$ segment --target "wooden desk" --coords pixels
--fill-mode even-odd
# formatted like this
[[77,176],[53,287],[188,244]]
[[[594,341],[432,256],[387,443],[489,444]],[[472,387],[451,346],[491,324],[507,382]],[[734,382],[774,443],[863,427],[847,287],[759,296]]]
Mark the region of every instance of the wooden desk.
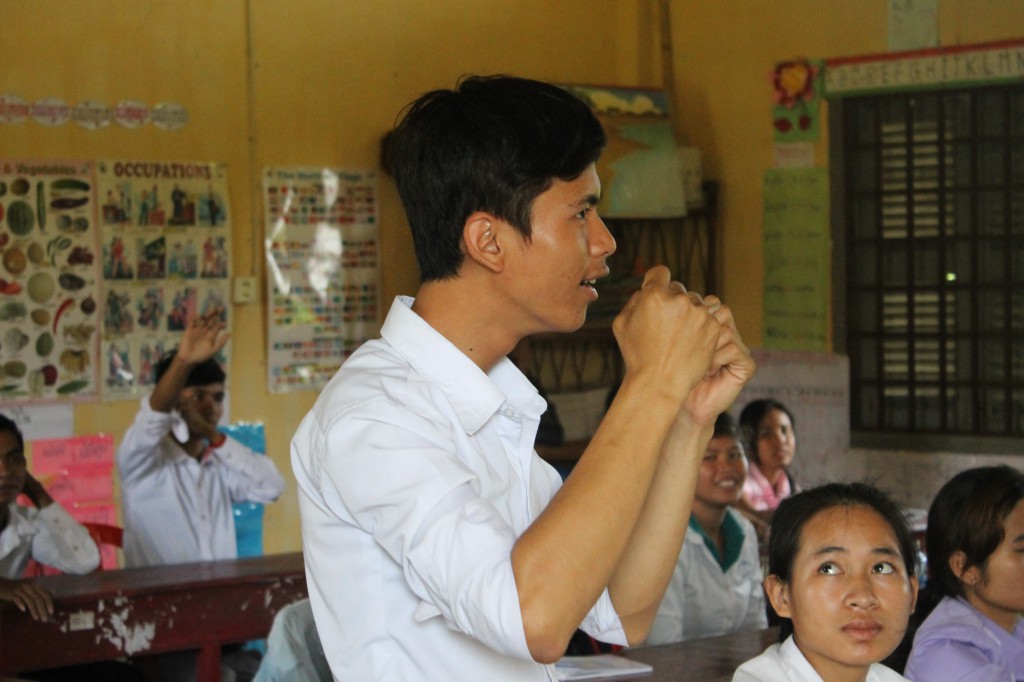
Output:
[[618,678],[624,680],[635,680],[649,682],[730,682],[736,669],[744,662],[759,655],[769,646],[778,641],[778,627],[760,631],[739,633],[699,640],[694,640],[673,644],[635,648],[620,652],[623,657],[653,665],[653,673],[636,677]]
[[55,614],[52,622],[38,623],[6,602],[0,604],[0,675],[139,655],[198,649],[198,682],[217,682],[220,677],[220,645],[267,637],[274,616],[281,607],[308,596],[301,552],[244,559],[97,572],[86,576],[61,575],[38,578],[38,583],[54,595]]

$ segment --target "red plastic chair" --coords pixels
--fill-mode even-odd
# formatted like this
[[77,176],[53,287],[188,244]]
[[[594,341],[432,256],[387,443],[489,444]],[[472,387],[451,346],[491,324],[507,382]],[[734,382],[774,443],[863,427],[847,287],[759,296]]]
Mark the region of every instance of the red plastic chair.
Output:
[[118,548],[123,548],[123,529],[119,527],[106,524],[87,522],[80,524],[87,529],[92,539],[99,546],[105,544],[114,546]]
[[[103,564],[104,545],[114,547],[119,549],[123,547],[123,528],[107,524],[88,522],[82,522],[82,526],[86,528],[90,536],[96,544],[100,551],[101,555],[101,567],[97,570],[102,570]],[[116,568],[116,555],[110,555],[115,564],[110,568]]]

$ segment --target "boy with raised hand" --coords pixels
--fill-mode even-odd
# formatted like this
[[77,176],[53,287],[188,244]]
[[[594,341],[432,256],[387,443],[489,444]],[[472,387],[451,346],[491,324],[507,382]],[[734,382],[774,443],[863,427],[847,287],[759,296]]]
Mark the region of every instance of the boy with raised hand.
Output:
[[140,409],[132,426],[127,431],[116,453],[120,476],[125,530],[124,551],[126,567],[146,566],[236,558],[237,552],[232,503],[245,501],[267,503],[274,501],[284,489],[284,480],[269,457],[259,455],[216,429],[224,411],[224,371],[214,357],[228,341],[220,308],[212,310],[188,323],[177,348],[166,355],[155,367],[156,384],[152,393],[142,399]]

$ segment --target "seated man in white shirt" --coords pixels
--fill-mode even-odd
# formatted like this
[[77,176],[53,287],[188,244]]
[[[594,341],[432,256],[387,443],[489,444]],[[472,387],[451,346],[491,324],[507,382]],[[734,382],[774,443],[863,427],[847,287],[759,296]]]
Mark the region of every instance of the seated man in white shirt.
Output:
[[176,350],[167,354],[156,366],[156,384],[152,393],[142,399],[140,409],[117,450],[125,530],[123,551],[127,568],[233,558],[237,557],[233,503],[246,501],[264,503],[274,502],[284,489],[284,481],[270,457],[261,456],[216,429],[223,414],[225,372],[213,356],[228,342],[219,308],[190,321]]
[[[33,582],[23,578],[28,563],[32,559],[67,573],[82,574],[95,570],[100,564],[99,550],[86,529],[72,518],[63,508],[27,470],[23,437],[15,422],[0,414],[0,601],[9,601],[38,621],[48,620],[53,611],[52,596]],[[15,502],[23,492],[34,507],[25,507]]]
[[333,675],[341,680],[555,680],[553,666],[578,626],[610,644],[641,643],[648,631],[681,547],[698,467],[717,415],[731,403],[755,369],[727,308],[716,298],[691,295],[662,267],[653,268],[612,326],[626,364],[621,390],[565,485],[531,447],[546,403],[507,356],[522,338],[540,332],[570,332],[581,327],[616,244],[594,209],[602,192],[595,165],[605,143],[604,132],[588,106],[562,88],[512,77],[470,77],[453,90],[428,92],[410,107],[388,142],[387,157],[410,223],[422,282],[415,299],[397,298],[377,340],[367,342],[346,361],[300,425],[292,441],[292,463],[299,487],[304,551],[313,613]]

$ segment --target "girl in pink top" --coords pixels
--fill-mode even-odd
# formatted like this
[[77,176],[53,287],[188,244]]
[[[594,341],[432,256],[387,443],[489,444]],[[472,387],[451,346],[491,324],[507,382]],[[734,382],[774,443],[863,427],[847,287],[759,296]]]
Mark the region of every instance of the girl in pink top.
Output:
[[774,511],[782,500],[799,490],[787,470],[795,455],[796,439],[794,429],[795,420],[791,412],[780,402],[770,399],[761,399],[750,402],[743,410],[740,416],[740,423],[749,441],[749,469],[742,496],[736,508],[752,521],[763,543],[766,539],[768,527]]

